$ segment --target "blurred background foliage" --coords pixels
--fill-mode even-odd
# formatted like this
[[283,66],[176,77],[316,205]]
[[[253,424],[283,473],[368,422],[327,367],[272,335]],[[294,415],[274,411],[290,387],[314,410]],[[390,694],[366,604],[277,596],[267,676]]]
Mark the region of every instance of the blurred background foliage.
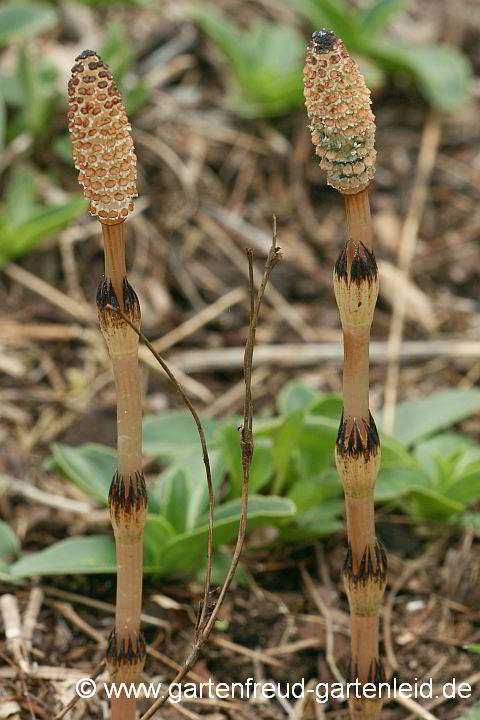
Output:
[[[471,70],[467,58],[457,49],[442,44],[404,45],[389,38],[388,27],[393,17],[409,8],[409,0],[375,0],[358,9],[342,0],[280,0],[289,5],[297,17],[295,25],[256,19],[247,27],[240,27],[224,12],[211,3],[195,3],[191,8],[191,20],[223,56],[229,90],[226,99],[226,107],[239,116],[253,119],[278,117],[302,109],[302,69],[306,42],[312,30],[322,26],[330,27],[342,38],[361,64],[371,88],[380,89],[390,76],[393,82],[408,79],[433,107],[452,112],[468,99]],[[55,3],[10,1],[0,5],[0,47],[7,53],[8,61],[0,64],[0,148],[22,159],[22,168],[6,173],[3,203],[0,208],[0,262],[20,256],[69,223],[83,211],[82,201],[76,193],[64,192],[65,170],[61,165],[69,165],[68,176],[73,179],[70,140],[66,131],[64,73],[59,73],[55,60],[42,50],[42,39],[54,35],[61,39],[63,31],[63,8]],[[115,16],[114,8],[123,6],[152,7],[152,0],[133,0],[129,3],[104,0],[83,0],[109,13],[104,20],[100,53],[109,64],[122,91],[130,119],[149,102],[149,88],[136,73],[136,58],[125,26]],[[53,183],[57,190],[54,202],[38,189]]]

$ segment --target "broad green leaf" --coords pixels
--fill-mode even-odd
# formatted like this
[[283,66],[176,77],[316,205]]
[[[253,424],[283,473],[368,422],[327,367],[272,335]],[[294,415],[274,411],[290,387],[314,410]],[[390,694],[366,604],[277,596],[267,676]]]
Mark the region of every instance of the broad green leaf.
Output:
[[[241,495],[243,484],[243,469],[241,456],[240,431],[235,427],[226,427],[222,434],[224,442],[223,449],[226,467],[230,476],[230,495],[233,499]],[[272,477],[274,470],[272,451],[272,442],[270,438],[260,437],[255,437],[254,444],[254,451],[249,476],[249,492],[255,493],[266,485]]]
[[[464,645],[463,648],[468,651],[476,653],[480,653],[480,645]],[[480,703],[478,706],[480,711]]]
[[116,573],[115,545],[113,539],[104,535],[84,537],[73,537],[58,542],[44,550],[26,555],[9,567],[9,572],[15,577],[45,575],[60,575],[100,573]]
[[25,93],[20,80],[16,74],[0,74],[0,94],[3,98],[6,105],[16,108],[20,108],[29,100],[25,97]]
[[146,573],[152,568],[158,567],[161,563],[163,548],[168,541],[175,536],[175,530],[163,515],[153,514],[149,513],[147,517],[144,532],[144,568]]
[[99,444],[89,443],[76,447],[55,443],[51,447],[53,458],[59,470],[70,480],[90,496],[95,498],[104,505],[108,505],[108,495],[111,482],[116,469],[116,452],[110,448]]
[[[471,707],[464,712],[460,714],[456,720],[480,720],[480,703],[477,703]],[[477,646],[471,646],[474,647],[479,647]]]
[[467,99],[470,91],[472,71],[466,56],[455,48],[442,45],[430,46],[403,46],[398,44],[376,41],[364,46],[365,51],[383,67],[391,71],[404,71],[413,75],[420,89],[431,104],[444,111],[456,111]]
[[335,443],[338,430],[338,420],[334,420],[321,416],[307,416],[305,423],[298,445],[298,451],[295,458],[295,462],[298,469],[298,476],[305,478],[317,478],[323,470],[331,466],[334,462],[334,455]]
[[34,177],[32,169],[26,165],[19,164],[15,166],[6,188],[5,197],[5,203],[9,221],[13,225],[17,225],[27,220],[32,213],[34,207],[35,199]]
[[297,410],[286,417],[282,425],[276,432],[273,438],[273,462],[275,467],[276,473],[273,485],[273,492],[279,495],[284,486],[288,470],[292,457],[298,446],[303,433],[305,414],[305,410]]
[[398,442],[393,438],[380,433],[381,461],[381,468],[383,469],[399,467],[400,466],[413,467],[417,466],[415,459],[402,444]]
[[10,225],[0,238],[0,264],[16,257],[23,255],[38,245],[49,235],[63,228],[70,222],[85,212],[86,206],[86,201],[82,196],[78,196],[62,205],[38,209],[33,212],[27,221],[16,226]]
[[306,385],[296,381],[290,381],[281,390],[277,398],[277,406],[280,414],[287,415],[295,411],[307,409],[311,406],[313,402],[319,400],[320,393],[312,388]]
[[335,32],[347,45],[349,49],[353,49],[352,42],[360,33],[360,27],[357,19],[344,0],[288,0],[293,10],[303,16],[316,30],[325,27]]
[[337,421],[337,429],[340,422],[343,406],[343,399],[337,395],[323,395],[311,405],[310,412],[312,415],[325,417]]
[[342,530],[344,525],[343,518],[344,508],[344,504],[343,500],[331,500],[311,507],[303,513],[298,513],[293,522],[287,525],[280,527],[280,534],[283,539],[294,542],[327,536]]
[[466,472],[456,479],[441,487],[442,492],[448,497],[457,502],[469,504],[480,499],[480,462],[470,466],[470,470]]
[[404,506],[410,515],[416,516],[420,518],[443,522],[447,521],[451,516],[464,510],[464,504],[448,498],[444,495],[428,487],[417,487],[409,492],[405,500]]
[[224,13],[211,5],[205,5],[196,3],[191,10],[193,23],[196,23],[223,52],[225,56],[229,59],[238,75],[248,72],[249,57],[243,45],[241,32],[237,28],[228,18]]
[[204,6],[196,4],[192,10],[193,19],[210,38],[222,51],[230,63],[237,85],[227,98],[227,104],[239,114],[248,117],[276,115],[302,103],[302,88],[301,73],[304,51],[304,39],[294,27],[259,21],[247,30],[241,30],[232,23],[225,14],[212,6]]
[[410,5],[411,0],[374,0],[369,5],[359,10],[357,17],[363,29],[371,35],[375,35],[383,31],[388,22],[396,15]]
[[124,76],[131,66],[133,59],[133,54],[129,48],[129,41],[124,24],[120,22],[117,18],[114,17],[105,23],[105,37],[103,46],[101,50],[101,56],[106,63],[108,63],[110,70],[115,78],[117,85],[121,87],[121,82]]
[[343,488],[337,472],[335,468],[331,468],[322,472],[318,478],[308,478],[301,479],[292,486],[287,496],[296,504],[298,514],[305,512],[313,506],[321,505],[324,502],[338,497],[343,494]]
[[4,46],[9,43],[48,31],[57,25],[58,21],[58,15],[56,10],[50,5],[38,3],[5,3],[0,8],[0,46]]
[[0,568],[5,568],[20,554],[20,542],[19,540],[9,525],[5,522],[0,520]]
[[394,435],[397,440],[407,446],[426,436],[447,428],[480,410],[480,390],[472,388],[470,389],[455,389],[433,394],[427,397],[401,403],[396,409]]
[[414,455],[427,471],[434,481],[436,479],[438,471],[438,465],[436,461],[439,458],[447,459],[456,453],[461,454],[463,450],[468,449],[474,445],[474,441],[466,436],[458,433],[449,432],[451,433],[442,433],[422,441],[415,446],[414,451]]
[[[143,425],[143,448],[145,453],[154,457],[176,458],[179,454],[184,454],[194,448],[201,454],[201,446],[198,431],[192,416],[188,411],[171,411],[145,417]],[[216,420],[201,419],[207,443],[210,448],[217,425]]]
[[154,497],[161,513],[172,526],[177,533],[184,531],[187,526],[187,518],[190,496],[190,486],[187,471],[181,466],[173,465],[162,473],[151,489],[150,496]]
[[449,520],[450,524],[463,527],[468,528],[474,531],[477,535],[480,535],[480,513],[471,512],[473,513],[466,512],[456,516],[454,516]]
[[[175,573],[185,573],[190,571],[206,556],[208,524],[181,535],[178,535],[165,545],[161,566],[156,570],[162,574]],[[248,524],[248,531],[262,525],[274,525],[284,522],[295,514],[295,505],[288,499],[271,496],[254,496],[249,497]],[[240,500],[233,500],[217,508],[213,538],[214,547],[231,542],[237,537],[240,513]]]
[[[195,448],[183,453],[179,453],[172,464],[164,471],[150,489],[149,494],[161,511],[178,532],[193,528],[197,524],[198,518],[208,508],[208,490],[205,467],[199,449]],[[220,450],[211,450],[209,454],[213,491],[217,491],[224,477],[225,469],[223,454]]]
[[[212,586],[221,586],[226,578],[231,565],[232,557],[231,553],[217,549],[213,551],[212,562],[212,567],[211,582]],[[241,563],[240,562],[236,569],[234,577],[232,581],[232,587],[248,587],[250,583],[250,579]],[[197,582],[204,584],[207,564],[205,561],[199,568],[196,573]],[[215,629],[219,629],[218,620]]]
[[430,487],[430,479],[426,473],[419,467],[398,466],[381,469],[377,478],[375,489],[375,500],[379,502],[387,502],[398,499],[406,495],[413,489]]

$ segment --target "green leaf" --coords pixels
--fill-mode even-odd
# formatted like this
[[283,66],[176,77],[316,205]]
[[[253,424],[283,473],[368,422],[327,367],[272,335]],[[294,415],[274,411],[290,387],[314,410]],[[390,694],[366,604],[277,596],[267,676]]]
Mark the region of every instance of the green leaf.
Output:
[[312,405],[310,409],[310,413],[316,416],[320,416],[334,420],[337,422],[337,430],[339,424],[343,407],[343,399],[337,395],[323,395],[316,401]]
[[381,468],[383,469],[399,467],[403,466],[408,467],[416,467],[417,465],[415,459],[402,444],[398,442],[393,438],[380,433],[381,461]]
[[187,517],[190,495],[190,487],[188,477],[188,471],[181,466],[173,465],[165,471],[155,483],[149,495],[153,495],[161,513],[173,527],[177,533],[184,531],[187,526]]
[[154,571],[161,563],[163,549],[166,544],[171,538],[175,537],[175,530],[163,515],[153,514],[149,513],[147,517],[144,532],[144,572]]
[[321,416],[309,416],[306,420],[304,426],[298,445],[298,452],[295,459],[299,477],[308,478],[317,478],[324,469],[331,467],[334,462],[334,455],[335,443],[338,430],[338,420],[334,420]]
[[[231,553],[218,549],[213,552],[212,561],[212,569],[211,580],[212,586],[221,586],[226,578],[231,565],[232,557]],[[232,588],[239,587],[248,587],[250,583],[250,579],[241,563],[239,563],[232,581]],[[196,573],[196,579],[200,584],[204,584],[207,564],[205,561],[199,568]],[[216,628],[218,631],[219,627],[217,620]]]
[[458,502],[467,504],[477,501],[480,497],[480,462],[471,465],[469,471],[465,472],[461,475],[446,485],[442,485],[441,489],[446,496]]
[[0,568],[6,568],[11,563],[13,559],[19,555],[20,551],[20,541],[7,523],[0,520]]
[[24,556],[9,568],[9,572],[15,577],[43,575],[61,575],[103,573],[116,573],[115,545],[113,539],[103,535],[85,537],[74,537],[63,540],[41,551],[29,554]]
[[359,35],[360,31],[358,20],[347,4],[342,0],[287,0],[293,9],[309,21],[316,30],[325,27],[333,31],[345,42],[349,49],[353,49],[352,40]]
[[441,458],[446,460],[455,455],[462,454],[463,450],[469,449],[474,445],[474,441],[467,437],[458,433],[449,432],[451,433],[442,433],[422,441],[415,446],[414,451],[414,455],[427,471],[433,480],[436,480],[438,476],[438,465],[437,460]]
[[[195,423],[190,413],[186,411],[172,411],[148,416],[144,419],[143,428],[143,448],[145,453],[153,457],[177,458],[179,454],[185,454],[191,450],[196,448],[201,455],[201,448],[199,436]],[[214,420],[201,418],[206,440],[209,447],[213,443],[214,433],[218,423]]]
[[469,389],[455,389],[433,394],[427,397],[401,403],[396,410],[394,433],[395,438],[404,445],[410,445],[424,437],[449,427],[480,410],[480,390],[473,388]]
[[118,19],[114,18],[107,21],[105,25],[105,37],[103,46],[101,50],[101,56],[109,66],[112,73],[116,80],[117,84],[121,86],[121,81],[133,62],[133,55],[128,46],[129,42],[128,37],[123,24]]
[[12,42],[45,32],[55,27],[58,22],[58,16],[57,12],[51,5],[36,3],[6,3],[0,9],[0,47]]
[[108,494],[113,475],[116,469],[116,452],[110,448],[99,444],[90,443],[77,447],[54,443],[51,447],[52,454],[58,469],[70,480],[79,487],[88,495],[95,498],[104,505],[108,505]]
[[430,479],[426,473],[419,467],[400,467],[392,467],[382,468],[379,473],[376,483],[375,490],[375,500],[379,502],[387,502],[401,498],[406,495],[412,490],[425,487],[426,489],[430,484]]
[[273,460],[276,472],[276,476],[273,485],[273,492],[279,495],[284,486],[290,462],[295,451],[299,444],[303,431],[305,416],[304,410],[297,410],[286,417],[283,423],[273,436]]
[[301,479],[292,486],[287,496],[295,503],[299,514],[307,511],[313,506],[320,505],[325,502],[338,497],[344,492],[337,472],[335,468],[329,468],[321,473],[318,478],[305,478]]
[[[208,525],[204,525],[189,532],[177,536],[170,541],[165,546],[161,563],[157,571],[164,574],[173,573],[186,573],[190,571],[206,556]],[[254,496],[249,497],[248,527],[249,531],[261,525],[275,525],[283,522],[295,514],[295,506],[290,500],[273,496]],[[224,504],[217,509],[216,514],[213,538],[214,547],[231,542],[235,539],[238,531],[240,512],[240,500],[237,499]]]
[[76,196],[75,198],[61,205],[43,208],[34,211],[27,221],[15,226],[9,225],[6,232],[0,234],[0,264],[26,253],[35,247],[51,234],[63,228],[70,222],[85,212],[87,201],[81,196]]
[[421,91],[432,105],[442,110],[451,112],[456,111],[466,100],[470,92],[472,71],[467,57],[457,49],[443,45],[427,46],[404,46],[397,44],[377,41],[368,43],[368,54],[373,58],[383,67],[391,71],[404,71],[413,75]]
[[9,106],[19,109],[29,100],[25,97],[25,93],[20,79],[17,74],[0,74],[0,94],[3,98],[7,106]]
[[318,505],[313,506],[304,512],[298,513],[293,522],[280,528],[280,534],[283,539],[292,542],[296,542],[330,535],[343,529],[343,520],[344,504],[343,500],[331,500]]
[[[464,644],[463,649],[476,653],[480,653],[480,645],[465,645]],[[478,707],[480,711],[480,703],[478,706]]]
[[[243,472],[240,441],[240,433],[237,427],[226,427],[222,435],[224,440],[223,449],[226,466],[230,476],[230,498],[240,497],[243,484]],[[253,458],[249,476],[249,492],[255,493],[266,485],[272,477],[274,470],[272,451],[272,442],[270,438],[260,437],[255,437]]]
[[5,203],[9,221],[13,225],[17,225],[27,220],[31,214],[34,207],[35,199],[34,177],[32,169],[26,165],[19,164],[15,166],[9,180],[5,194]]
[[460,714],[457,720],[480,720],[480,703],[477,703],[468,709],[464,713]]
[[312,388],[306,385],[296,381],[290,381],[281,390],[277,398],[277,405],[279,413],[283,415],[287,415],[295,411],[308,409],[315,401],[319,401],[320,393]]
[[374,0],[367,6],[359,10],[357,17],[363,29],[371,35],[375,35],[383,31],[388,22],[396,15],[410,5],[411,0]]
[[447,521],[451,516],[464,510],[464,505],[461,503],[448,498],[444,495],[428,487],[418,487],[408,493],[405,503],[405,508],[409,514],[424,519],[443,522]]
[[453,516],[449,521],[451,525],[454,525],[467,528],[472,530],[478,535],[480,535],[480,513],[471,513],[465,512],[458,516]]
[[[202,455],[199,449],[195,448],[178,455],[168,469],[164,471],[150,489],[149,494],[156,505],[178,532],[193,528],[197,523],[199,516],[208,508],[208,488],[206,478],[206,473]],[[209,454],[213,488],[214,494],[218,489],[223,479],[225,471],[223,453],[218,450],[211,450]]]
[[246,69],[248,59],[241,42],[241,33],[225,14],[212,6],[198,4],[194,4],[191,10],[192,18],[193,22],[197,24],[223,52],[233,65],[238,73],[242,72]]
[[193,19],[221,50],[229,62],[237,85],[228,95],[227,104],[239,114],[248,117],[276,115],[301,104],[302,95],[301,69],[303,64],[304,46],[303,37],[292,27],[259,21],[246,31],[242,31],[233,24],[225,14],[212,6],[195,5],[192,12]]

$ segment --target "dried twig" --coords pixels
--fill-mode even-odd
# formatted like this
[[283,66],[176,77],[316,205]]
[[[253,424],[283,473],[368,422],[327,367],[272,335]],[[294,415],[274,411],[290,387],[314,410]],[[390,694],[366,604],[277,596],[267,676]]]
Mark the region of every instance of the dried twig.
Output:
[[[280,251],[277,246],[276,227],[276,220],[274,216],[272,244],[265,265],[262,281],[256,295],[253,277],[253,253],[249,248],[247,252],[249,272],[250,323],[244,358],[245,397],[244,410],[244,418],[241,434],[242,462],[243,466],[243,482],[238,535],[230,567],[223,584],[216,598],[210,593],[211,549],[210,530],[213,523],[213,497],[211,497],[211,480],[209,490],[209,542],[207,571],[204,598],[195,631],[191,650],[183,666],[172,682],[176,684],[182,681],[194,664],[201,649],[208,639],[217,619],[226,594],[230,586],[237,568],[246,535],[248,507],[248,481],[253,452],[253,435],[252,431],[253,415],[253,406],[251,394],[251,382],[253,354],[257,324],[261,305],[267,284],[273,269],[280,259]],[[208,463],[208,455],[200,422],[190,402],[171,374],[164,362],[138,330],[137,333],[152,351],[182,396],[195,419],[204,451],[204,462]],[[158,699],[140,719],[149,720],[171,695],[167,694],[163,697]]]

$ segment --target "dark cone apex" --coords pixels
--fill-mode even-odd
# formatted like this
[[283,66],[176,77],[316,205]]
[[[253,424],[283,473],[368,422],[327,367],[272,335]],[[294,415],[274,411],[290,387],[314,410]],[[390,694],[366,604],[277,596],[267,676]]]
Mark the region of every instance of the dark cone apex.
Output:
[[314,51],[317,53],[325,53],[331,50],[333,46],[337,39],[336,35],[331,31],[326,29],[322,29],[318,31],[315,31],[312,35],[312,39],[314,43]]
[[90,57],[97,55],[97,53],[92,50],[86,49],[76,57],[75,60],[77,62],[81,60],[84,60]]

